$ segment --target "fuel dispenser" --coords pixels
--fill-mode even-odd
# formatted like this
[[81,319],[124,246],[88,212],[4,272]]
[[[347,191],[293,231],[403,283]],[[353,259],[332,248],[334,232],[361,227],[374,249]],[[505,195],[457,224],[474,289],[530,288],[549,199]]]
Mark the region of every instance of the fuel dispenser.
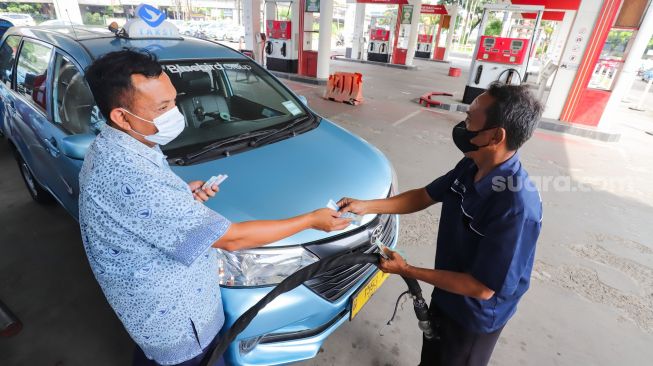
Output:
[[418,34],[417,47],[415,53],[415,57],[429,59],[431,54],[433,41],[433,36],[426,34]]
[[370,61],[382,62],[385,63],[389,62],[390,35],[390,31],[382,28],[370,28],[370,40],[367,55],[367,59]]
[[[463,96],[463,103],[469,104],[479,95],[486,91],[490,84],[497,81],[509,84],[518,85],[525,81],[528,64],[544,7],[540,6],[522,6],[498,4],[485,5],[482,20],[479,27],[479,34],[467,84]],[[490,11],[529,13],[536,13],[536,20],[530,38],[515,38],[488,36],[482,35]]]
[[470,104],[475,98],[486,90],[490,84],[496,81],[500,81],[507,84],[519,85],[524,79],[528,57],[529,43],[528,39],[494,37],[492,36],[482,36],[479,42],[481,46],[478,51],[474,61],[475,64],[463,97],[463,103]]
[[266,67],[270,70],[292,73],[297,73],[298,69],[298,52],[296,42],[292,36],[292,26],[291,21],[266,20],[266,31],[267,39],[264,51],[266,55]]

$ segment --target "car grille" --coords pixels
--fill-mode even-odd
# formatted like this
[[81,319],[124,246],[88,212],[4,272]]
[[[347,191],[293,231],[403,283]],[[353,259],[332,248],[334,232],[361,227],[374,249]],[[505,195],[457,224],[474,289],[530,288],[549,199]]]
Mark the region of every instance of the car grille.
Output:
[[[332,302],[337,300],[341,297],[359,281],[373,264],[361,264],[352,266],[341,266],[326,272],[320,276],[309,280],[303,283],[309,288],[324,299]],[[396,234],[396,215],[390,215],[382,230],[380,237],[381,241],[386,244],[392,243]],[[379,248],[368,241],[366,243],[354,249],[352,253],[379,253]],[[375,219],[369,226],[372,227],[380,221]]]

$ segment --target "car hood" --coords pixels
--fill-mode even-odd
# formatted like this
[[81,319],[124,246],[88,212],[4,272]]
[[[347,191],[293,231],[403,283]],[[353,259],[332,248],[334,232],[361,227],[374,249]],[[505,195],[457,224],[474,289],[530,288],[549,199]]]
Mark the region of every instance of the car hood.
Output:
[[[230,177],[220,185],[220,192],[205,204],[233,222],[284,219],[325,207],[330,198],[336,201],[345,196],[366,199],[385,198],[388,194],[392,180],[392,167],[381,152],[370,144],[329,121],[323,119],[318,127],[303,134],[228,157],[184,167],[172,165],[172,170],[186,181],[207,180],[211,175],[226,174]],[[341,232],[326,233],[315,230],[307,230],[270,245],[275,246],[296,245],[315,241],[355,229],[353,224]],[[375,216],[367,215],[363,223],[371,221]]]

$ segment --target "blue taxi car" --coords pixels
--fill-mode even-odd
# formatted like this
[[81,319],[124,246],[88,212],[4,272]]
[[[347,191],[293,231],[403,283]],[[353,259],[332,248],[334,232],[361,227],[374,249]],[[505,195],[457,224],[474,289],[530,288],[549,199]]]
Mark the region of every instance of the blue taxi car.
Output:
[[[230,177],[222,184],[220,193],[206,204],[234,222],[290,217],[325,206],[329,200],[347,196],[369,199],[388,197],[397,188],[393,167],[382,153],[367,142],[320,116],[308,108],[304,99],[297,96],[263,68],[237,51],[207,40],[177,36],[138,38],[119,37],[105,29],[82,27],[13,27],[5,33],[0,44],[0,128],[12,149],[29,193],[39,203],[57,202],[75,219],[78,214],[78,175],[87,148],[105,124],[84,78],[84,69],[96,58],[106,53],[124,48],[147,49],[158,57],[178,91],[177,104],[187,120],[181,136],[162,148],[174,172],[187,181],[208,179],[211,175],[226,174]],[[358,265],[328,272],[281,296],[263,310],[230,347],[226,356],[230,364],[249,365],[285,364],[314,357],[325,339],[343,323],[350,320],[352,300],[369,281],[377,272],[373,265]],[[302,267],[325,257],[346,252],[371,252],[376,250],[369,239],[378,234],[386,245],[394,247],[397,241],[398,219],[393,215],[366,215],[361,226],[351,226],[341,232],[325,233],[313,230],[306,231],[259,249],[223,253],[221,261],[221,288],[226,319],[224,331],[243,313],[286,277]]]

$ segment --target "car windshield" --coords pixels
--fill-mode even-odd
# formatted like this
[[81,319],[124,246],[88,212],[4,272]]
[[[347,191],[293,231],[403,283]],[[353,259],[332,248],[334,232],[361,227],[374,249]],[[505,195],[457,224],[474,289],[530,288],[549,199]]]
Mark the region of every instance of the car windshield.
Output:
[[177,106],[186,119],[186,126],[183,132],[174,140],[162,149],[171,158],[185,155],[200,151],[208,145],[259,130],[278,130],[292,122],[300,119],[313,120],[305,118],[308,114],[304,106],[282,85],[253,62],[246,60],[207,60],[203,61],[164,62],[163,66],[177,91]]

